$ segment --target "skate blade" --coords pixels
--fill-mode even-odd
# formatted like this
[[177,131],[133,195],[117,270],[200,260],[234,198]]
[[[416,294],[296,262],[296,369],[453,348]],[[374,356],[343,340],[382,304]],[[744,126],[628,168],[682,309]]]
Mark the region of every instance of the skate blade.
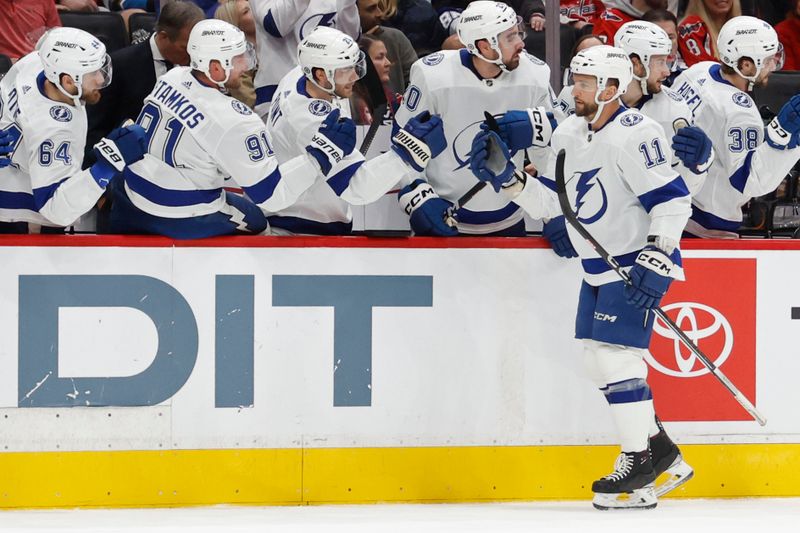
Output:
[[657,500],[652,483],[640,489],[635,490],[630,493],[615,493],[609,494],[599,493],[595,493],[592,503],[595,508],[599,510],[605,510],[636,509],[641,510],[652,509],[657,506]]
[[669,468],[656,480],[655,493],[656,497],[659,498],[687,482],[693,477],[694,472],[692,467],[684,461],[681,455],[678,456]]

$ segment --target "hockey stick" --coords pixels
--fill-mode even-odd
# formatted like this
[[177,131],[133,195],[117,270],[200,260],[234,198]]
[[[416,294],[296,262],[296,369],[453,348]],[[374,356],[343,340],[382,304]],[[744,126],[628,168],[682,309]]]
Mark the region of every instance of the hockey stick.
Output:
[[385,107],[384,105],[380,105],[373,110],[373,120],[367,131],[360,147],[359,146],[359,151],[362,155],[366,155],[379,129],[382,124]]
[[[600,256],[620,277],[626,284],[631,285],[631,278],[628,272],[624,271],[614,257],[607,252],[579,221],[576,214],[572,209],[567,195],[564,168],[566,154],[563,148],[558,153],[556,163],[556,181],[558,200],[566,220],[593,248]],[[666,313],[659,307],[655,307],[651,310],[674,332],[681,341],[728,390],[742,407],[762,426],[766,425],[766,419],[756,408],[721,371],[694,343]]]

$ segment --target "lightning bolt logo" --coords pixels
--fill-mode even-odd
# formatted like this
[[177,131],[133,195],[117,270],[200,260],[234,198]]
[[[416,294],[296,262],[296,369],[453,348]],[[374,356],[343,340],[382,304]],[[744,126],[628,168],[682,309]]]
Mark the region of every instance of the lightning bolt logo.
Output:
[[[452,144],[452,154],[455,161],[458,165],[452,171],[457,171],[469,165],[470,161],[472,142],[479,129],[474,127],[480,124],[483,120],[479,120],[468,125],[457,134]],[[464,139],[468,144],[464,147]]]
[[[597,168],[586,172],[576,172],[573,176],[573,180],[576,176],[578,179],[576,186],[577,195],[576,198],[576,207],[575,211],[579,221],[585,224],[591,224],[602,218],[608,207],[607,195],[602,183],[595,177],[601,168]],[[586,202],[585,199],[586,195],[593,189],[596,184],[599,188],[601,196],[601,204],[598,210],[594,214],[587,216],[581,216],[581,209]]]

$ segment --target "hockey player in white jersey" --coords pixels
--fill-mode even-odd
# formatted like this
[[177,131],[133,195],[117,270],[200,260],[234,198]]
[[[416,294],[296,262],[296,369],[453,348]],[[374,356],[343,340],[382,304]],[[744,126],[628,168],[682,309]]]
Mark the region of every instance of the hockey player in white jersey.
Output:
[[0,220],[8,222],[30,222],[46,226],[59,227],[68,226],[92,208],[103,193],[112,176],[126,165],[142,158],[144,132],[138,127],[121,128],[113,131],[95,146],[97,162],[87,170],[81,170],[87,127],[85,105],[97,103],[100,98],[100,90],[111,82],[112,71],[110,59],[103,44],[89,33],[73,28],[55,28],[43,36],[37,50],[19,60],[0,82],[0,128],[7,139],[7,165],[0,165]]
[[[667,154],[668,141],[661,126],[636,110],[625,108],[618,99],[632,80],[632,64],[623,50],[601,45],[580,52],[572,61],[576,115],[567,118],[554,133],[551,144],[554,151],[566,150],[565,174],[567,194],[579,220],[631,276],[631,284],[627,286],[595,251],[571,226],[568,231],[583,265],[584,279],[580,292],[576,322],[576,338],[583,340],[586,369],[607,400],[620,437],[621,451],[613,472],[593,483],[594,505],[599,508],[653,508],[657,503],[657,495],[692,476],[687,464],[664,486],[654,490],[656,471],[650,453],[654,437],[672,445],[655,417],[644,354],[650,343],[654,316],[650,309],[657,306],[674,278],[683,279],[678,245],[682,230],[690,214],[690,195],[682,178],[672,168]],[[534,217],[552,217],[561,213],[552,193],[540,179],[523,175],[518,179],[507,148],[497,133],[484,130],[474,140],[471,169],[478,178],[523,207]]]
[[[192,29],[187,47],[191,60],[191,67],[176,67],[160,78],[146,99],[137,121],[146,131],[148,150],[144,158],[125,170],[122,180],[115,180],[110,224],[112,232],[161,234],[175,238],[195,238],[242,233],[257,234],[266,231],[268,224],[264,210],[278,210],[292,204],[316,179],[321,167],[329,169],[354,150],[355,123],[348,119],[339,120],[339,113],[331,113],[298,156],[279,165],[274,155],[263,122],[245,105],[226,94],[227,89],[237,87],[244,72],[254,67],[255,58],[242,30],[220,20],[203,20]],[[224,188],[228,176],[242,188],[246,196],[229,193]]]
[[775,31],[769,24],[756,18],[743,16],[731,19],[720,30],[717,46],[721,63],[703,62],[693,65],[677,78],[673,86],[693,110],[696,124],[708,134],[715,148],[716,156],[703,186],[693,197],[693,213],[686,229],[687,233],[700,237],[718,237],[737,238],[742,219],[742,207],[750,198],[773,192],[800,157],[800,95],[793,96],[765,129],[755,104],[748,93],[756,85],[765,84],[771,72],[782,67],[783,51]]
[[[484,119],[484,112],[500,113],[510,108],[537,108],[535,130],[530,130],[524,142],[540,147],[546,146],[555,123],[551,113],[554,98],[549,84],[550,70],[542,61],[524,52],[523,31],[518,17],[512,8],[502,2],[474,1],[463,11],[458,27],[458,36],[467,49],[439,52],[428,55],[413,64],[402,107],[396,113],[396,126],[403,126],[415,115],[423,111],[441,115],[449,148],[429,164],[425,173],[426,182],[420,178],[400,191],[400,201],[403,208],[410,216],[412,228],[417,235],[448,235],[463,234],[525,236],[525,227],[522,209],[490,188],[483,189],[464,207],[457,211],[458,230],[445,222],[452,205],[476,183],[468,168],[471,143]],[[549,152],[542,147],[532,150],[532,159],[537,166],[543,166]],[[515,153],[515,160],[521,165],[524,153]]]
[[[319,179],[292,205],[268,217],[274,232],[326,235],[350,234],[352,226],[351,204],[359,205],[375,202],[400,181],[410,182],[413,174],[423,170],[430,160],[438,155],[446,146],[441,119],[426,114],[412,118],[392,140],[392,150],[366,162],[362,153],[355,151],[336,164],[336,169],[327,172],[327,179]],[[298,47],[299,66],[290,72],[280,83],[267,122],[267,126],[277,160],[283,163],[301,154],[322,122],[335,109],[345,116],[350,114],[349,96],[353,93],[353,84],[366,73],[365,55],[354,40],[336,29],[319,26]]]
[[692,125],[694,120],[691,110],[678,93],[662,85],[671,73],[667,61],[672,51],[672,43],[666,32],[656,24],[643,21],[632,21],[622,25],[615,35],[615,46],[625,51],[632,60],[634,81],[622,97],[623,103],[628,107],[640,110],[642,114],[658,122],[662,127],[667,137],[672,139],[672,166],[683,178],[690,192],[696,193],[703,184],[714,158],[714,153],[711,141],[702,129]]
[[356,0],[284,0],[249,0],[256,24],[256,42],[260,67],[255,76],[254,83],[256,91],[255,110],[265,121],[279,81],[297,65],[297,46],[318,26],[332,27],[340,30],[355,40],[360,36],[360,20]]

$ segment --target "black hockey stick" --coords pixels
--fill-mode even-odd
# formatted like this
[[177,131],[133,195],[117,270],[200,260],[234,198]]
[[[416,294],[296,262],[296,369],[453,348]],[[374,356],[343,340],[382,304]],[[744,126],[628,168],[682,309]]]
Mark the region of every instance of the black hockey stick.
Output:
[[[559,203],[567,222],[592,246],[595,251],[620,277],[627,284],[631,284],[630,274],[624,271],[614,257],[607,252],[579,221],[576,214],[572,209],[567,195],[564,168],[566,153],[562,148],[557,155],[556,166],[556,184]],[[762,426],[766,425],[766,419],[756,408],[722,372],[692,341],[680,328],[660,307],[656,307],[651,310],[674,332],[681,341],[728,390],[742,407]]]
[[362,155],[366,155],[382,123],[384,114],[386,109],[386,105],[380,105],[374,109],[372,115],[373,119],[367,131],[360,147],[359,146],[359,151]]

